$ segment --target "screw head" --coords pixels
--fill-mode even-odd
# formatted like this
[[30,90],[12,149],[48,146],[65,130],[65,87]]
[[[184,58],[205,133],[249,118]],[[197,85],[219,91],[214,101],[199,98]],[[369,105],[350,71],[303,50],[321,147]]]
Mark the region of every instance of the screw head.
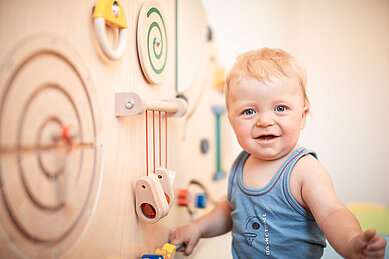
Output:
[[128,109],[132,109],[134,107],[135,103],[136,102],[132,99],[131,99],[127,101],[125,105],[126,108]]
[[158,47],[161,43],[161,41],[159,39],[155,38],[154,39],[154,44]]
[[112,12],[115,17],[118,17],[120,13],[120,8],[117,3],[116,1],[115,1],[112,6]]

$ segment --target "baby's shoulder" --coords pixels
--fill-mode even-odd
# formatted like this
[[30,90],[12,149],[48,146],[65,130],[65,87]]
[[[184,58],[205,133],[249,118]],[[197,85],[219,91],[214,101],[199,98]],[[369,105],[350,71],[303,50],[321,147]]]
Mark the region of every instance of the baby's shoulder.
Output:
[[289,185],[291,193],[297,202],[304,208],[308,211],[311,211],[304,198],[303,195],[304,194],[303,189],[306,190],[308,186],[310,190],[317,190],[319,184],[320,186],[323,178],[328,178],[324,175],[328,175],[323,167],[320,163],[314,156],[310,155],[305,155],[298,160],[293,168],[291,172]]
[[300,158],[296,163],[293,169],[293,174],[298,177],[302,179],[307,178],[305,177],[314,178],[319,177],[325,175],[327,176],[328,174],[326,170],[322,164],[312,155],[308,154]]

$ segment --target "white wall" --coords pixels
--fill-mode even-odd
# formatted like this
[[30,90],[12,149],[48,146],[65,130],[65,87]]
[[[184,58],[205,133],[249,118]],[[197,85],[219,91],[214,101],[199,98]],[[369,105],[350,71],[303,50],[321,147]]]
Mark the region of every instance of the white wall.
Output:
[[353,202],[357,201],[385,203],[389,206],[389,170],[387,166],[387,152],[389,145],[389,118],[386,105],[389,94],[389,0],[322,0],[318,1],[304,0],[246,0],[242,1],[226,0],[222,2],[214,0],[201,0],[208,14],[208,19],[213,30],[220,61],[227,68],[231,67],[237,55],[245,51],[265,46],[282,48],[290,52],[299,59],[308,72],[308,92],[312,107],[312,113],[301,138],[301,144],[318,152],[320,160],[332,176],[337,193],[343,202]]

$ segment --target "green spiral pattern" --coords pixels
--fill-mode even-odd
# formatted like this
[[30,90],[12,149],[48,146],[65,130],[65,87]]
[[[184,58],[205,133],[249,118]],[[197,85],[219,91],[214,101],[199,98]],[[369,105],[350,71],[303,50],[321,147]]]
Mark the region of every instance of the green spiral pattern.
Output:
[[[163,51],[164,46],[163,35],[160,27],[158,23],[157,22],[153,22],[150,26],[148,31],[147,40],[147,49],[149,61],[151,66],[153,70],[156,74],[161,74],[166,64],[167,56],[167,43],[166,45],[166,49],[165,53],[163,66],[159,69],[155,67],[151,58],[150,51],[149,42],[150,44],[150,36],[151,30],[155,27],[157,28],[161,37],[161,50],[159,54],[156,52],[155,47],[155,42],[153,38],[153,53],[155,57],[159,60],[161,58]],[[164,35],[167,42],[167,36],[165,24],[163,18],[161,14],[157,8],[153,7],[152,9],[151,7],[147,14],[147,19],[152,13],[156,13],[160,18],[162,22],[164,33]]]

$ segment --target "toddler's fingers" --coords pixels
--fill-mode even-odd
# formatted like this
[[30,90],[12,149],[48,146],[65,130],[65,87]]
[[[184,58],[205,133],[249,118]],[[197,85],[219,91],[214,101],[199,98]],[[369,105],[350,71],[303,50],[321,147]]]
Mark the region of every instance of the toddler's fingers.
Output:
[[190,255],[193,251],[193,250],[196,245],[198,241],[198,239],[196,240],[191,239],[187,244],[186,242],[186,248],[184,253],[186,256]]
[[356,251],[361,252],[365,250],[368,244],[368,241],[365,240],[364,235],[363,233],[355,237],[354,237],[352,245],[355,250]]
[[169,243],[170,243],[176,246],[181,244],[184,242],[179,238],[174,238],[170,239]]
[[384,258],[385,250],[383,249],[381,250],[376,250],[372,251],[364,250],[363,254],[365,257],[366,258]]
[[365,251],[365,250],[367,246],[371,241],[372,237],[373,239],[375,235],[375,230],[368,230],[364,232],[363,232],[355,237],[354,236],[353,242],[353,246],[355,250],[360,252]]
[[174,245],[179,245],[183,243],[185,241],[183,236],[176,232],[178,231],[174,230],[172,231],[171,232],[169,238],[169,243],[173,244]]
[[364,250],[371,241],[375,236],[375,230],[368,230],[358,235],[355,239],[354,246],[357,251],[361,251]]
[[187,257],[189,255],[193,252],[194,246],[192,245],[188,245],[190,244],[186,245],[186,247],[184,253]]
[[367,242],[371,242],[369,241],[372,240],[376,235],[376,231],[372,229],[370,230],[366,230],[363,234],[363,241]]
[[370,250],[377,250],[384,249],[386,246],[386,240],[383,238],[379,236],[375,236],[371,242],[368,246],[367,248]]

